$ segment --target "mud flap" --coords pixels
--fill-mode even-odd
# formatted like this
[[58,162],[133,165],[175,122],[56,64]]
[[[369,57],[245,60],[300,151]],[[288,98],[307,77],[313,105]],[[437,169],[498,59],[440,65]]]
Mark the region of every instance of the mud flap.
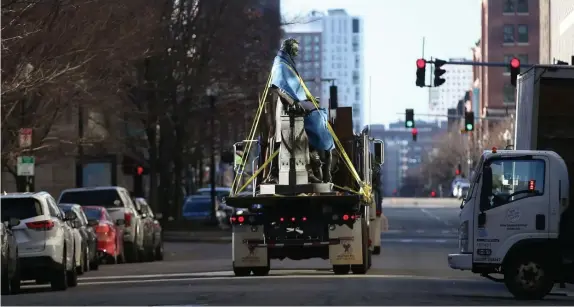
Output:
[[247,267],[251,268],[256,267],[268,267],[268,252],[266,247],[251,247],[244,243],[247,240],[264,240],[264,231],[263,226],[257,226],[243,225],[235,226],[234,224],[232,235],[232,256],[234,267]]
[[378,246],[380,250],[381,242],[381,219],[382,218],[378,217],[373,221],[372,220],[369,228],[370,232],[370,239],[372,243],[369,249],[373,251]]
[[352,229],[345,225],[335,225],[335,229],[329,229],[329,239],[341,239],[340,244],[329,246],[329,257],[332,265],[342,265],[361,264],[363,263],[362,244],[361,217],[355,221]]

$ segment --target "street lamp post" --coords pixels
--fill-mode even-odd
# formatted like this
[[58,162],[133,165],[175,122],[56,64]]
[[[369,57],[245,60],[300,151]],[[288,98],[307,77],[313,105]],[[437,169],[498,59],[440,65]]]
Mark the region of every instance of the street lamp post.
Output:
[[212,208],[211,217],[212,221],[215,221],[216,217],[216,182],[215,178],[216,174],[215,169],[215,104],[217,92],[217,88],[215,86],[211,86],[206,90],[206,94],[209,100],[210,108],[210,133],[211,131],[210,144],[211,149],[210,156],[210,191]]

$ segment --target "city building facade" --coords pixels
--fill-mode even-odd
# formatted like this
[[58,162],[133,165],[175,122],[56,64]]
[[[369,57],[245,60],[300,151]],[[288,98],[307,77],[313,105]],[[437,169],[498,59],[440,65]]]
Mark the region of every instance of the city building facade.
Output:
[[540,8],[540,64],[553,64],[559,61],[565,62],[574,65],[574,0],[547,0],[539,2]]
[[[478,57],[484,62],[509,63],[513,57],[519,58],[522,65],[534,64],[538,63],[539,57],[540,34],[539,5],[539,0],[482,0],[481,19],[482,28],[481,39],[475,49],[474,58]],[[515,110],[515,88],[511,85],[509,67],[484,67],[475,71],[475,80],[478,79],[476,86],[479,92],[480,116],[506,116]]]

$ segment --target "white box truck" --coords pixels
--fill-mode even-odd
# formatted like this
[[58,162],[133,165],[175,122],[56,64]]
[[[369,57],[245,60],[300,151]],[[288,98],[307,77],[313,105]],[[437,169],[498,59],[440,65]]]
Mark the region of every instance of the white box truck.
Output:
[[517,101],[514,150],[492,150],[484,152],[477,166],[470,190],[462,205],[459,233],[459,253],[448,255],[450,268],[470,271],[496,281],[503,282],[511,293],[518,299],[541,299],[551,291],[556,283],[564,287],[568,283],[574,283],[574,207],[569,204],[573,199],[574,167],[574,67],[561,65],[543,66],[535,65],[519,76],[517,82]]

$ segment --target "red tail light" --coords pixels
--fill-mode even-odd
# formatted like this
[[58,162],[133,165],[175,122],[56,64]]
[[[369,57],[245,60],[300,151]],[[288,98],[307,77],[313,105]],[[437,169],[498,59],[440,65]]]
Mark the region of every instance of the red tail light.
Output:
[[306,217],[302,217],[302,221],[306,221],[308,219]]
[[110,226],[105,224],[101,224],[97,226],[96,225],[95,232],[99,234],[104,234],[110,232]]
[[40,231],[47,230],[51,230],[54,226],[54,222],[50,220],[45,220],[47,221],[42,221],[32,222],[26,223],[26,226],[30,229],[32,229]]
[[296,219],[295,217],[292,217],[291,220],[292,221],[294,222]]
[[280,222],[284,222],[284,218],[282,216],[280,219]]
[[131,227],[132,215],[131,213],[130,213],[126,213],[124,214],[125,226],[129,227],[130,225]]
[[242,216],[239,216],[237,219],[239,223],[243,223],[245,220],[246,219]]
[[349,220],[350,216],[349,218],[349,215],[345,214],[344,216],[343,214],[343,220],[345,221]]

